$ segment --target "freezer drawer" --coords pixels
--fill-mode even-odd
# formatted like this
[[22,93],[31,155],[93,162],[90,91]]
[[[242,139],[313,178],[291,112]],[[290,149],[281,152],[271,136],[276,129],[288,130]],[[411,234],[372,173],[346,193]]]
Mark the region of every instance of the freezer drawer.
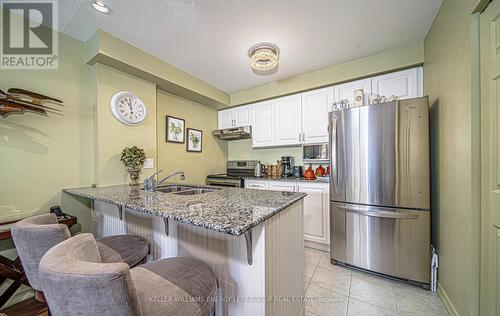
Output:
[[430,211],[387,208],[332,202],[330,206],[331,216],[331,258],[335,260],[361,268],[396,277],[429,284],[430,278]]

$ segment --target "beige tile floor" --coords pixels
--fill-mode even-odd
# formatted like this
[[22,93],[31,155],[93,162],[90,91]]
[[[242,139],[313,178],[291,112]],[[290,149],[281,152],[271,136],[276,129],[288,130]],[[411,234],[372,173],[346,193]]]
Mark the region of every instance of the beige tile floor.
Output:
[[304,276],[306,301],[305,306],[305,316],[329,315],[360,315],[367,316],[390,315],[419,316],[448,315],[437,294],[422,289],[418,287],[361,272],[340,266],[332,265],[328,253],[312,249],[305,248],[305,267]]

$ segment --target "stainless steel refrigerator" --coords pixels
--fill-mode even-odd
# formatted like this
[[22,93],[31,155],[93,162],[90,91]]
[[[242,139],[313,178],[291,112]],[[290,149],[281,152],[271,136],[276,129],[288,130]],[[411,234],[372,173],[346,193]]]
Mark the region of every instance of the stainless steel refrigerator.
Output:
[[425,288],[430,282],[430,190],[429,151],[429,112],[428,97],[419,98],[351,108],[331,112],[329,121],[330,127],[330,196],[331,258],[333,263],[342,263],[418,283]]

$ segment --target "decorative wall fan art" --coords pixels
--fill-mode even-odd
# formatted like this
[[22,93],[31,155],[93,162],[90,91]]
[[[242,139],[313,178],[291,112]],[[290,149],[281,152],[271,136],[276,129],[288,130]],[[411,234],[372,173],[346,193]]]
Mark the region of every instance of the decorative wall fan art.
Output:
[[[64,106],[61,100],[19,88],[9,88],[6,93],[0,89],[0,116],[5,117],[9,116],[11,114],[23,114],[27,112],[35,113],[41,115],[48,116],[48,113],[62,115],[62,110],[53,106]],[[45,105],[49,103],[51,106]]]

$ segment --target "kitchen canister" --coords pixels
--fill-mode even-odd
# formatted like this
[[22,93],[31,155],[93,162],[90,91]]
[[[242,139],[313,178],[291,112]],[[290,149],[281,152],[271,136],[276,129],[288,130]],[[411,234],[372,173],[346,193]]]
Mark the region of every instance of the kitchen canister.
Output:
[[380,98],[378,94],[373,94],[371,95],[370,95],[368,100],[369,102],[369,104],[379,104],[380,102]]
[[363,106],[364,104],[364,93],[363,89],[358,89],[354,91],[354,106]]

